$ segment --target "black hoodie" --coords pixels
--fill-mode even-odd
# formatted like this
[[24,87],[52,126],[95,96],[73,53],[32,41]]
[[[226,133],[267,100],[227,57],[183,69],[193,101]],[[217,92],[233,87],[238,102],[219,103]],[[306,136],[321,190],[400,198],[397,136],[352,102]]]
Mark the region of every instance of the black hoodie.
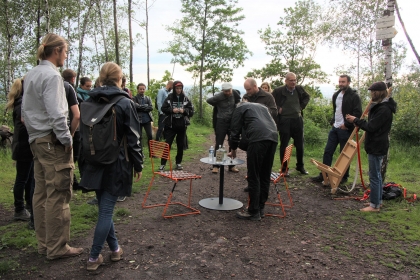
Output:
[[386,155],[389,147],[389,134],[391,127],[393,119],[393,114],[395,114],[397,105],[393,98],[389,98],[384,100],[380,103],[373,104],[369,112],[368,120],[356,118],[354,121],[354,123],[366,132],[365,145],[365,150],[367,154],[378,155]]
[[[178,81],[174,81],[173,85],[173,89],[172,93],[168,95],[163,104],[161,110],[166,116],[164,123],[165,125],[174,129],[186,129],[186,126],[190,124],[189,118],[191,118],[194,113],[193,106],[190,100],[185,96],[184,91],[182,91],[180,95],[177,95],[175,88],[177,86],[183,86],[182,82]],[[173,113],[173,108],[183,108],[184,112],[182,113]]]

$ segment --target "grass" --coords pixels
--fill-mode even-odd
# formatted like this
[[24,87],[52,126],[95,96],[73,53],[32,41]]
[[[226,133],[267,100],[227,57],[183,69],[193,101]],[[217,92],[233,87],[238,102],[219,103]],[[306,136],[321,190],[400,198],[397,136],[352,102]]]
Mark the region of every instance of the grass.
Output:
[[[333,244],[337,242],[343,243],[341,231],[353,231],[351,225],[363,220],[370,225],[364,232],[354,232],[358,235],[370,235],[376,237],[377,241],[363,246],[387,246],[388,253],[399,257],[400,263],[395,263],[386,259],[396,258],[386,255],[382,265],[401,271],[403,264],[412,264],[416,267],[420,267],[420,250],[418,244],[420,237],[420,210],[416,203],[410,203],[402,199],[393,201],[384,201],[384,210],[376,215],[367,215],[358,211],[348,211],[341,219],[342,223],[330,224],[331,229],[337,234],[329,237]],[[420,147],[414,147],[395,142],[391,142],[389,162],[386,182],[392,181],[400,184],[408,190],[408,194],[420,194],[420,177],[417,173],[420,168]],[[94,197],[94,193],[83,193],[79,191],[74,193],[71,203],[72,222],[71,227],[72,238],[84,236],[94,227],[97,217],[97,207],[85,203]],[[10,224],[0,227],[0,250],[5,247],[36,250],[36,241],[34,233],[26,228],[26,223],[10,223]],[[15,168],[9,151],[0,151],[0,202],[3,208],[13,211],[13,196],[12,189],[15,177]],[[198,161],[200,157],[207,153],[207,145],[210,141],[210,136],[213,132],[212,128],[207,127],[196,124],[192,124],[188,129],[189,149],[184,152],[184,163]],[[311,158],[321,160],[325,143],[305,146],[305,167],[311,174],[315,175],[319,172],[314,165],[309,162]],[[141,180],[133,185],[133,193],[145,192],[151,177],[151,168],[150,159],[146,158]],[[115,218],[124,222],[129,222],[130,211],[123,207],[117,207],[115,211]],[[365,182],[368,186],[368,166],[366,153],[362,149],[361,154],[362,168]],[[14,268],[19,265],[13,260],[0,261],[0,273]],[[340,245],[339,249],[342,256],[350,257],[347,245]],[[273,170],[278,170],[280,163],[277,149]],[[350,179],[354,178],[356,164],[354,160],[351,166]],[[290,168],[293,169],[296,161],[295,150],[291,160]],[[174,161],[176,153],[176,145],[172,146],[171,157]],[[333,249],[333,245],[321,248],[325,253]],[[376,257],[365,254],[364,258],[372,260]],[[167,186],[156,184],[154,188]],[[339,156],[337,151],[333,161]],[[333,219],[326,216],[326,221]],[[288,234],[295,235],[294,231]],[[356,181],[360,184],[360,178]],[[325,131],[325,136],[329,132]]]

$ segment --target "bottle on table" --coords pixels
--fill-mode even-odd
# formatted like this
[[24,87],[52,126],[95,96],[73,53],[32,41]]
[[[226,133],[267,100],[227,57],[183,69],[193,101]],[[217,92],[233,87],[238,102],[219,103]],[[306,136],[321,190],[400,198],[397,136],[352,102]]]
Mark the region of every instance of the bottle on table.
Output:
[[221,145],[219,145],[219,149],[216,152],[216,163],[222,163],[224,158],[224,154],[223,149]]
[[214,148],[212,145],[209,150],[209,157],[208,157],[210,162],[214,162]]

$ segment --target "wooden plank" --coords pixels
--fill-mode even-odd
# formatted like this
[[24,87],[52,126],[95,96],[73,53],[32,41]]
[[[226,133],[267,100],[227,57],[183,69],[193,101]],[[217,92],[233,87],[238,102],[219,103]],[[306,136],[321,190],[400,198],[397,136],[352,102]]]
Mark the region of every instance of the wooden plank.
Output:
[[377,19],[376,23],[376,27],[377,29],[391,27],[395,25],[395,16],[391,15],[393,16],[385,16],[378,19]]

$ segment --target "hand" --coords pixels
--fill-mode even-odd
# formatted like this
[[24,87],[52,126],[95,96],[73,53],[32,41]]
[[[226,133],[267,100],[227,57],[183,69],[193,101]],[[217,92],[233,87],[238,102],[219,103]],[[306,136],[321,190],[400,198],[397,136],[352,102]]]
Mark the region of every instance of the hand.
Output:
[[173,111],[173,113],[178,113],[178,108],[174,108]]
[[134,172],[133,176],[135,179],[136,177],[135,182],[137,182],[141,179],[142,175],[142,172]]
[[346,116],[346,120],[350,123],[353,123],[355,118],[357,117],[347,114]]
[[182,109],[181,107],[179,110],[179,113],[183,113],[184,111],[183,107]]
[[72,151],[72,146],[65,146],[65,153],[71,153]]
[[340,129],[344,130],[348,130],[348,129],[343,123],[340,127]]
[[278,114],[281,114],[282,112],[282,108],[279,108],[278,110]]

